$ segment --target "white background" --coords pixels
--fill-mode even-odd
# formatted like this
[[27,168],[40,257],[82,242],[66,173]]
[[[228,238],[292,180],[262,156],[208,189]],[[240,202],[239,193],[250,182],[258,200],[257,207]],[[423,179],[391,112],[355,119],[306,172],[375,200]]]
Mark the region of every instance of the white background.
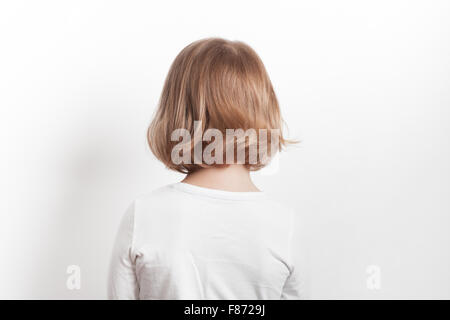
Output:
[[[214,36],[247,42],[260,54],[273,81],[291,137],[301,139],[303,143],[281,154],[278,174],[255,177],[257,185],[295,206],[302,215],[310,250],[312,298],[450,298],[450,2],[445,1],[97,1],[3,1],[0,7],[0,137],[1,141],[0,176],[0,298],[101,299],[106,298],[106,272],[114,235],[120,218],[128,204],[138,195],[182,178],[180,174],[170,172],[154,159],[146,144],[146,129],[156,105],[170,63],[184,46],[197,39]],[[66,267],[73,264],[81,267],[81,290],[67,290]],[[377,265],[381,271],[381,286],[377,291],[368,289],[366,267]]]

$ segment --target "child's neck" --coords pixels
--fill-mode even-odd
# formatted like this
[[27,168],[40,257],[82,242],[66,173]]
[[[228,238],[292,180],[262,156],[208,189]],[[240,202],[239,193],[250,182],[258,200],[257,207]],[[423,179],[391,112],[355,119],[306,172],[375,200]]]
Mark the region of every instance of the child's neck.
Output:
[[249,171],[242,165],[230,165],[223,168],[213,168],[201,169],[193,173],[187,175],[182,181],[182,182],[205,188],[236,192],[258,192],[260,191],[252,182]]

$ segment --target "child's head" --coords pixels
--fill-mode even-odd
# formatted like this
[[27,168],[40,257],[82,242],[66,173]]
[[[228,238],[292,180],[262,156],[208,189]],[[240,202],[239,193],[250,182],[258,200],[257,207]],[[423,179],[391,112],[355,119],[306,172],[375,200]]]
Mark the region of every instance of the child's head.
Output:
[[[258,136],[259,129],[268,129],[267,140],[269,144],[275,139],[277,140],[276,148],[270,155],[279,150],[286,142],[281,134],[282,122],[278,102],[269,77],[261,60],[254,50],[243,42],[226,40],[218,38],[209,38],[192,43],[183,49],[173,62],[166,79],[156,114],[148,130],[148,139],[151,150],[167,167],[185,173],[190,173],[202,167],[215,166],[225,163],[225,154],[229,148],[217,149],[212,153],[224,160],[213,164],[203,161],[194,161],[194,143],[189,141],[187,150],[192,151],[188,161],[181,163],[173,161],[173,150],[180,140],[173,141],[173,132],[178,129],[186,129],[192,138],[199,130],[202,134],[208,129],[216,129],[226,136],[226,129],[255,129]],[[256,170],[267,164],[261,158],[251,161],[248,155],[250,146],[261,148],[259,139],[244,138],[246,156],[243,164],[250,170]],[[203,149],[210,143],[202,140],[201,144]],[[194,128],[194,121],[201,121],[201,125]],[[237,149],[233,141],[232,151]],[[278,132],[271,135],[270,130]]]

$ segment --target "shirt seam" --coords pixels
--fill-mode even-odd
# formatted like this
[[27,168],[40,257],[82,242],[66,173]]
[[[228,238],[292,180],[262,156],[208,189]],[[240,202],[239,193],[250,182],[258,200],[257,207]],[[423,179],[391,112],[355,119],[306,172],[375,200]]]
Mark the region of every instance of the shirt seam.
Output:
[[291,273],[293,270],[293,264],[294,266],[292,250],[293,246],[292,244],[294,236],[294,231],[295,225],[294,227],[295,217],[295,212],[293,211],[291,211],[290,217],[291,215],[290,222],[290,227],[288,243],[288,259],[289,263],[288,263]]
[[174,190],[180,192],[189,194],[195,196],[206,198],[221,200],[228,201],[257,201],[264,197],[264,193],[255,195],[253,199],[253,195],[249,198],[229,198],[225,196],[213,195],[212,194],[208,195],[207,194],[199,193],[189,190],[178,188],[174,185],[169,186]]
[[136,219],[136,204],[137,200],[133,201],[132,208],[131,216],[132,220],[131,227],[131,239],[130,248],[131,252],[133,255],[133,262],[136,257],[135,246],[135,237]]

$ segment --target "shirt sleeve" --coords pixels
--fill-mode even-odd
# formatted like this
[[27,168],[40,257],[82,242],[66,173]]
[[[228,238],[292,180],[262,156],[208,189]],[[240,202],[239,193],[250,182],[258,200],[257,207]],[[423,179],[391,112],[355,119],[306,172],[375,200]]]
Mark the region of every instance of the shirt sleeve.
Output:
[[289,245],[289,257],[288,262],[290,270],[290,273],[287,278],[284,285],[281,296],[281,300],[300,300],[309,299],[307,268],[307,255],[305,241],[302,230],[304,226],[298,222],[300,222],[297,214],[295,211],[291,213]]
[[135,271],[135,259],[133,251],[135,206],[133,202],[129,207],[123,216],[120,223],[119,229],[117,233],[110,262],[108,282],[108,299],[113,300],[135,300],[139,299],[139,288]]

